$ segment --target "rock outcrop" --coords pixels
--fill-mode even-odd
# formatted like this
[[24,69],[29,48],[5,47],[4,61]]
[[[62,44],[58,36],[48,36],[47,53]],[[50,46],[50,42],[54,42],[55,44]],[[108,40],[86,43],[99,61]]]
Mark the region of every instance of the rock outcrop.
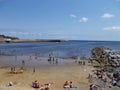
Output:
[[94,48],[93,48],[91,52],[92,54],[92,58],[95,62],[96,61],[100,64],[105,65],[109,65],[113,67],[120,67],[120,52],[109,48],[103,47],[96,47]]

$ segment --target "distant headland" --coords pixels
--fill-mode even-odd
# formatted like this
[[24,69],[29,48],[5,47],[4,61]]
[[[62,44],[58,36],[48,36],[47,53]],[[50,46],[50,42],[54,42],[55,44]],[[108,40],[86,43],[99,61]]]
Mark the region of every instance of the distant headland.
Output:
[[0,35],[0,42],[12,43],[16,43],[27,42],[67,42],[69,40],[65,40],[55,39],[20,39],[17,37],[10,36]]

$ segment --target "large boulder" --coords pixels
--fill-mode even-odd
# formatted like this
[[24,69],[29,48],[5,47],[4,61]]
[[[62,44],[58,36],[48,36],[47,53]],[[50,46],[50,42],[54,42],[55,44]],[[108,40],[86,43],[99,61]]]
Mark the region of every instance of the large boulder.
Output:
[[120,79],[116,84],[116,85],[120,87]]

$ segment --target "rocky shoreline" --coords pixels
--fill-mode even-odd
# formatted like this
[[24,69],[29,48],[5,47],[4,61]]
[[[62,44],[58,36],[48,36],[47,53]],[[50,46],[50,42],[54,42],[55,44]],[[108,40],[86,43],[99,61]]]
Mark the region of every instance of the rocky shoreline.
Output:
[[93,60],[98,62],[100,64],[104,66],[115,67],[113,68],[120,67],[120,52],[109,48],[103,47],[94,47],[96,48],[92,49],[92,58]]
[[[91,52],[92,54],[91,58],[91,62],[94,67],[96,67],[96,69],[95,73],[97,76],[99,78],[104,82],[106,83],[110,85],[110,88],[112,84],[112,86],[116,86],[120,87],[120,52],[106,47],[96,47],[94,48],[93,48]],[[109,83],[107,80],[107,77],[109,79]],[[104,80],[103,76],[104,77],[106,78],[105,81]]]

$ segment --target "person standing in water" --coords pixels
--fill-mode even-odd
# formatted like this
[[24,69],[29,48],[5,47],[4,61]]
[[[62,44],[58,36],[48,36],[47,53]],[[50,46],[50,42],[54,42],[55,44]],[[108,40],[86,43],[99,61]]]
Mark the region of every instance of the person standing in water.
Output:
[[22,65],[25,66],[25,62],[26,61],[22,60]]

